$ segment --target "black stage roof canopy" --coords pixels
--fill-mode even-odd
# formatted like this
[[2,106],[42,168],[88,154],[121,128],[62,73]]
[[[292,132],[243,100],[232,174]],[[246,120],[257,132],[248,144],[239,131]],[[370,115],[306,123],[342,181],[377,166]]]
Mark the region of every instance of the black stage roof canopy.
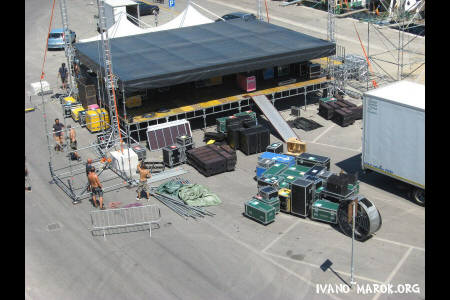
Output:
[[[275,25],[257,20],[251,21],[244,21],[240,19],[226,21],[130,36],[110,39],[113,71],[126,91],[134,91],[148,88],[156,88],[200,80],[223,75],[255,70],[304,61],[334,55],[336,50],[335,44],[330,42]],[[76,43],[75,47],[81,62],[96,72],[103,63],[101,56],[101,41],[95,41],[84,43]]]

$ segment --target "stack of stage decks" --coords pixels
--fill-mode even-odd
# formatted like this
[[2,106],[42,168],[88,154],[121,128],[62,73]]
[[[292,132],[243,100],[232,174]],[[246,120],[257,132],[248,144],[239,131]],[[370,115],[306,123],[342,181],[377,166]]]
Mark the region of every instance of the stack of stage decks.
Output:
[[[223,133],[227,133],[228,132],[227,125],[231,123],[236,122],[241,126],[245,125],[243,123],[247,121],[253,121],[255,122],[251,122],[251,124],[257,124],[256,112],[250,111],[241,112],[237,113],[232,116],[217,118],[216,120],[217,132]],[[250,123],[247,123],[247,127],[249,125]]]
[[276,209],[272,206],[256,199],[252,197],[252,199],[244,203],[244,215],[265,225],[269,224],[275,220]]
[[227,145],[222,145],[220,146],[212,144],[196,148],[186,151],[187,162],[191,165],[201,173],[207,177],[213,175],[221,173],[228,171],[233,171],[235,167],[237,160],[236,152]]

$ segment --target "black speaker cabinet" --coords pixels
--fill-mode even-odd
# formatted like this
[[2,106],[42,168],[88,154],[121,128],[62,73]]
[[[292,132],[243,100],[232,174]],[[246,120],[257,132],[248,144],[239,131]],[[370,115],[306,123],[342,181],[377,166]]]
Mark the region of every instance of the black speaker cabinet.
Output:
[[163,154],[163,161],[165,165],[171,168],[175,165],[179,164],[181,161],[181,153],[180,149],[178,145],[171,145],[173,146],[169,146],[162,148]]
[[227,142],[230,147],[235,150],[240,149],[240,132],[242,129],[242,127],[238,124],[234,123],[236,124],[231,125],[227,125]]
[[314,189],[314,182],[299,178],[292,182],[291,187],[291,214],[298,215],[303,217],[307,217],[309,213],[309,208],[313,200],[314,194],[313,187]]

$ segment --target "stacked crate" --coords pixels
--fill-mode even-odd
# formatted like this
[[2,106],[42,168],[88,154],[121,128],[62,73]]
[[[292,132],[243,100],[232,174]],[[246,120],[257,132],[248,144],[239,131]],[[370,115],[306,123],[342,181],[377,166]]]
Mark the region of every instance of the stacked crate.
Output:
[[212,144],[196,148],[186,151],[187,162],[200,172],[202,174],[207,177],[217,174],[225,172],[234,170],[236,164],[237,158],[235,151],[226,145],[217,146],[217,145]]

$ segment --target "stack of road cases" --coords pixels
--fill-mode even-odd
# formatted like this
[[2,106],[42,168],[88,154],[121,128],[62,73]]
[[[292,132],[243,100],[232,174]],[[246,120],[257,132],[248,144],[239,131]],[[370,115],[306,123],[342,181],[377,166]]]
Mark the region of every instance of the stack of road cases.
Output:
[[262,159],[257,162],[256,172],[256,176],[257,178],[261,177],[264,172],[275,164],[275,160],[269,159]]
[[258,160],[267,159],[271,159],[278,163],[284,164],[288,166],[293,166],[296,164],[295,159],[295,157],[289,155],[273,153],[271,152],[263,152],[260,156],[259,154]]
[[97,132],[101,130],[105,130],[109,128],[110,127],[109,122],[109,115],[107,111],[103,108],[102,109],[90,110],[89,109],[86,113],[86,128],[91,132]]
[[275,217],[276,211],[274,207],[263,202],[253,198],[253,199],[250,200],[244,203],[244,214],[248,217],[262,223],[262,224],[266,225],[274,221]]
[[188,150],[186,153],[187,158],[187,162],[195,168],[202,174],[206,177],[225,172],[234,170],[237,161],[237,157],[235,151],[226,145],[219,146],[212,144]]
[[296,157],[296,162],[298,165],[311,166],[317,165],[326,167],[326,168],[329,172],[330,168],[330,158],[328,157],[318,155],[305,152]]
[[262,198],[263,199],[267,200],[268,199],[274,198],[278,196],[278,190],[270,186],[266,186],[266,187],[261,188],[258,193]]
[[328,120],[332,119],[334,112],[334,108],[327,103],[321,102],[320,101],[319,106],[318,114],[324,118],[324,119]]
[[283,177],[282,176],[274,175],[269,177],[263,176],[261,176],[257,181],[257,187],[258,191],[262,188],[267,187],[265,186],[270,186],[278,190],[280,181],[283,181]]
[[280,163],[275,163],[275,164],[265,171],[262,175],[263,176],[267,177],[265,178],[269,178],[272,176],[281,174],[282,172],[288,168],[288,165]]
[[342,127],[345,127],[354,123],[354,119],[352,111],[348,110],[350,109],[343,108],[342,109],[338,109],[334,111],[333,119],[335,122],[337,124]]
[[270,143],[270,131],[266,128],[261,125],[250,128],[243,129],[239,133],[239,148],[243,153],[247,155],[264,152]]

